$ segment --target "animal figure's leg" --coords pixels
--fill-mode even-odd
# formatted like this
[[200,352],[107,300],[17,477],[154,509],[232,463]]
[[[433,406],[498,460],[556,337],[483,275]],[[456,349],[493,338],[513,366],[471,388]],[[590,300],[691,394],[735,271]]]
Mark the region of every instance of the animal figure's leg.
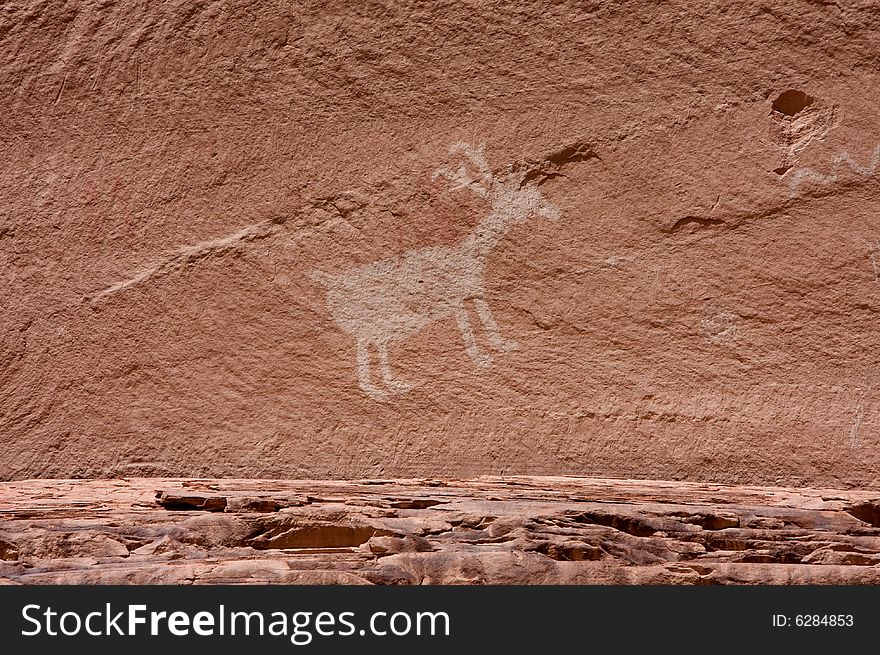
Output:
[[411,385],[405,381],[399,380],[395,380],[388,359],[387,344],[383,343],[377,343],[379,355],[382,378],[385,385],[396,393],[406,393],[411,389]]
[[466,348],[467,353],[477,366],[486,367],[491,364],[491,358],[487,355],[480,352],[476,344],[473,332],[466,311],[463,306],[457,309],[455,313],[456,322],[463,338]]
[[382,400],[386,395],[384,391],[373,385],[370,379],[369,341],[362,339],[357,341],[357,357],[359,386],[365,393],[375,400]]
[[506,339],[501,336],[499,328],[486,301],[479,299],[475,299],[474,301],[477,312],[486,331],[490,343],[496,350],[507,351],[515,350],[519,347],[515,340]]

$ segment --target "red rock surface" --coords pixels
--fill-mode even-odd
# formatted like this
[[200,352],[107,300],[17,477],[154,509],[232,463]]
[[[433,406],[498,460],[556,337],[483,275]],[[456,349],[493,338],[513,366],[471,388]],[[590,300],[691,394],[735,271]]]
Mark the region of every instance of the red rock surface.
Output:
[[[880,10],[873,2],[499,2],[306,2],[90,0],[72,3],[13,0],[0,8],[0,478],[149,476],[314,478],[569,474],[824,487],[878,485],[880,246],[880,112],[877,105]],[[485,197],[455,186],[459,142],[483,144],[494,187],[472,163],[468,170]],[[369,385],[358,380],[357,329],[385,340],[396,386],[381,380],[380,344],[368,343]],[[477,342],[469,355],[453,312],[461,298]],[[480,259],[457,259],[469,237],[496,238]],[[108,540],[96,558],[154,543],[145,535],[143,543]],[[182,579],[221,574],[223,567],[186,564]],[[495,341],[474,300],[484,299],[499,327]],[[553,571],[605,564],[570,564],[532,554]],[[126,563],[73,575],[126,575]],[[519,197],[514,168],[541,198]],[[192,521],[239,520],[225,513],[200,515]],[[384,267],[376,277],[356,268],[379,261]]]
[[461,481],[417,480],[311,481],[143,479],[79,481],[41,480],[0,483],[0,581],[15,584],[171,583],[518,584],[809,584],[880,583],[880,494],[826,489],[726,486],[718,484],[577,478],[485,477]]

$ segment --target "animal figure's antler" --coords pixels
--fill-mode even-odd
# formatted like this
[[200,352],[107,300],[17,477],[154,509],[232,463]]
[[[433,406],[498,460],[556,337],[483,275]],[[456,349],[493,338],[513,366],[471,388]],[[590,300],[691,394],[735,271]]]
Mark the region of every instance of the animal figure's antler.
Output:
[[462,154],[474,164],[480,172],[483,178],[483,182],[485,186],[490,187],[495,182],[495,178],[485,156],[485,144],[481,144],[475,148],[464,142],[460,142],[453,145],[450,149],[450,154]]
[[443,177],[453,182],[457,183],[455,188],[467,188],[481,197],[487,197],[491,192],[495,183],[495,178],[485,157],[483,143],[476,148],[466,143],[460,142],[450,147],[450,154],[460,154],[465,156],[479,171],[481,178],[478,182],[469,174],[464,164],[460,165],[456,170],[445,167],[436,170],[432,176],[432,180]]
[[511,166],[508,170],[508,172],[505,178],[508,184],[512,184],[517,187],[521,187],[523,184],[530,171],[527,166],[516,166],[518,167]]

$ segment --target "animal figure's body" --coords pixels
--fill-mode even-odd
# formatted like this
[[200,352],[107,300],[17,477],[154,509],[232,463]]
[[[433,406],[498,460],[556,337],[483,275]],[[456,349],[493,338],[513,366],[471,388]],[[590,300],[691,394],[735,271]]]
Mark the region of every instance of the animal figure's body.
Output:
[[[362,390],[375,399],[382,399],[388,391],[402,393],[409,390],[410,385],[394,378],[388,359],[388,345],[412,335],[431,323],[453,315],[463,338],[467,352],[476,365],[487,366],[492,360],[478,349],[471,327],[466,303],[472,303],[484,327],[491,345],[500,351],[516,348],[516,343],[502,338],[484,296],[484,273],[487,256],[513,224],[524,221],[535,213],[556,219],[559,214],[558,208],[543,200],[535,184],[523,185],[524,173],[512,173],[501,179],[496,179],[485,160],[482,150],[458,143],[451,152],[462,153],[477,166],[482,176],[481,182],[473,181],[463,166],[455,171],[441,169],[434,174],[456,181],[492,202],[492,211],[468,236],[456,245],[427,247],[408,251],[400,256],[356,267],[337,275],[313,271],[312,276],[327,287],[327,307],[339,327],[356,338],[359,383]],[[371,378],[369,348],[372,344],[378,352],[383,388],[374,384]]]

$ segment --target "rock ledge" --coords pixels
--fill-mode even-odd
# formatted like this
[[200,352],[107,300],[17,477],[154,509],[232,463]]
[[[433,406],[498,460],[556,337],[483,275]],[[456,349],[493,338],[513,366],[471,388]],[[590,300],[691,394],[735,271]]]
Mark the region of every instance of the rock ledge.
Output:
[[720,485],[664,481],[522,476],[451,480],[300,481],[148,478],[103,480],[30,480],[0,484],[0,581],[13,584],[212,584],[217,583],[380,584],[880,584],[880,492]]

